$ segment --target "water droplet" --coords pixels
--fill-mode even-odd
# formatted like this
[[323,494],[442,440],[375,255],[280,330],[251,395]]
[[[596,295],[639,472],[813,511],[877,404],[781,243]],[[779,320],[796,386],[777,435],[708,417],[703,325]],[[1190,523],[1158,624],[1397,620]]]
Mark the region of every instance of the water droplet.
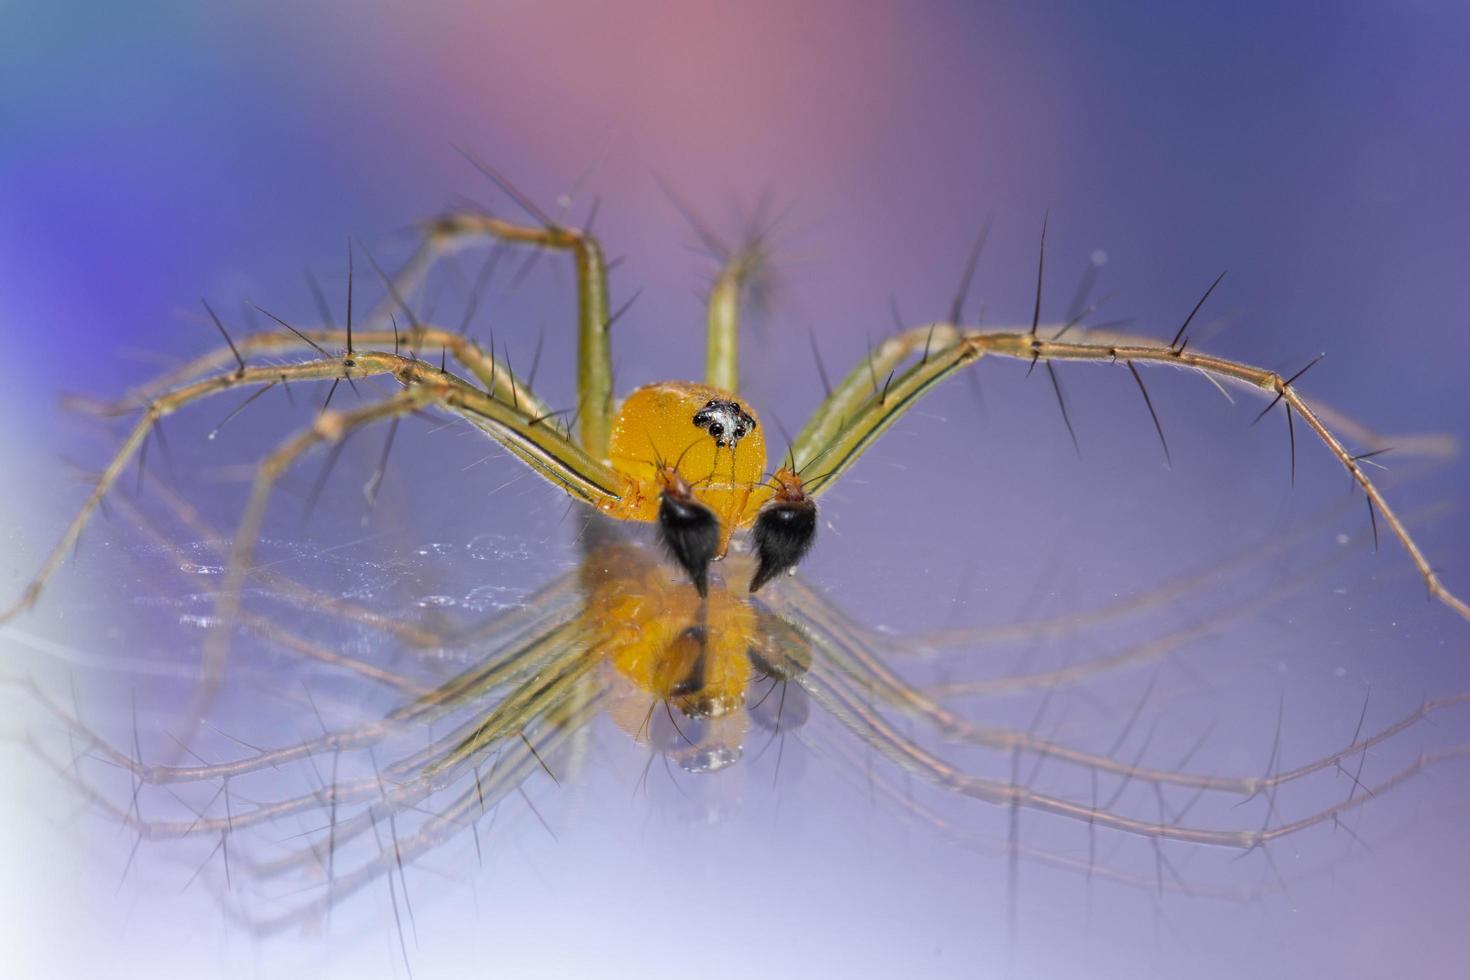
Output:
[[500,586],[482,585],[468,592],[461,603],[466,608],[476,612],[500,611],[519,605],[515,590]]

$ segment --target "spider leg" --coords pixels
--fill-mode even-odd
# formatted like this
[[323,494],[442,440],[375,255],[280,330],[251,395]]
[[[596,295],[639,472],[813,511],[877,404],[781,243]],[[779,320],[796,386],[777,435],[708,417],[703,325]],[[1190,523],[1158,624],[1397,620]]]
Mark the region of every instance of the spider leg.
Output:
[[326,412],[319,414],[311,426],[283,443],[259,464],[244,514],[236,532],[215,615],[217,621],[205,645],[199,697],[192,719],[202,718],[204,705],[213,697],[228,656],[230,632],[240,612],[241,594],[270,498],[281,475],[304,453],[323,442],[338,445],[352,430],[434,406],[458,415],[485,431],[547,479],[586,502],[611,509],[620,502],[622,483],[615,472],[594,460],[540,419],[528,417],[523,409],[502,402],[447,373],[418,361],[395,357],[396,375],[407,387],[390,398],[344,413]]
[[270,384],[282,380],[308,380],[339,379],[349,372],[359,377],[392,372],[399,359],[393,358],[389,364],[382,361],[383,355],[361,355],[350,369],[340,359],[326,358],[289,365],[249,368],[200,380],[154,399],[143,410],[142,415],[102,473],[94,488],[19,600],[0,613],[0,624],[36,603],[45,584],[77,539],[93,513],[115,484],[130,461],[139,451],[159,419],[196,400],[241,386]]
[[[30,738],[26,742],[33,755],[105,815],[150,840],[233,835],[299,815],[358,807],[333,825],[329,841],[338,848],[373,830],[373,826],[392,814],[423,814],[422,827],[413,835],[377,848],[362,863],[336,876],[321,889],[321,897],[307,905],[256,924],[266,931],[317,915],[334,902],[453,837],[518,788],[542,767],[537,752],[514,737],[506,740],[502,751],[509,759],[499,759],[483,778],[477,770],[446,807],[431,812],[422,806],[439,787],[421,773],[393,781],[373,776],[346,780],[314,791],[257,804],[248,809],[223,816],[209,816],[210,805],[191,819],[147,819],[113,801],[104,790]],[[248,876],[259,882],[294,871],[314,878],[329,865],[324,852],[329,842],[320,840],[288,849],[283,856],[274,856],[280,845],[274,838],[263,842],[273,856],[258,860],[248,851],[237,859]],[[541,755],[554,750],[594,718],[601,702],[594,697],[554,710],[545,734],[539,737]],[[137,765],[131,757],[117,753],[124,769]],[[95,738],[85,726],[79,730],[95,743]],[[547,704],[538,718],[548,718]]]
[[[550,224],[539,227],[521,225],[487,214],[457,213],[430,222],[423,240],[394,276],[383,277],[388,292],[372,309],[352,339],[359,344],[398,348],[403,341],[414,351],[442,348],[464,363],[489,391],[525,396],[527,386],[513,379],[504,365],[464,335],[421,324],[405,299],[421,284],[436,261],[480,238],[573,253],[578,281],[578,407],[581,446],[597,459],[605,457],[613,414],[612,374],[609,329],[620,313],[610,313],[606,264],[600,244],[589,232]],[[293,349],[304,342],[315,344],[338,343],[346,339],[345,331],[329,329],[302,331],[289,340],[287,334],[257,334],[193,360],[130,394],[129,402],[147,402],[176,385],[253,352]],[[397,308],[406,314],[411,326],[403,333],[387,327]],[[538,410],[532,414],[547,414],[544,405],[525,401]]]
[[[345,350],[346,332],[338,329],[306,329],[299,332],[284,330],[250,334],[236,341],[233,348],[223,347],[208,352],[130,392],[115,404],[98,407],[97,412],[104,414],[125,412],[145,406],[166,392],[201,376],[219,371],[235,360],[234,349],[247,361],[254,355],[276,355],[309,351],[314,345]],[[532,417],[553,415],[525,381],[515,376],[505,361],[459,333],[422,325],[412,337],[416,342],[412,352],[442,350],[462,365],[486,391],[505,401],[524,406]],[[393,330],[354,330],[353,339],[357,345],[384,350],[402,346],[403,336]]]
[[725,257],[711,287],[707,303],[707,357],[706,380],[709,385],[733,392],[739,391],[739,327],[741,299],[747,288],[767,272],[770,259],[763,235],[756,233],[738,249]]
[[733,246],[714,232],[708,222],[696,211],[685,203],[661,177],[658,182],[662,191],[699,240],[699,250],[720,263],[707,298],[707,356],[706,383],[733,393],[738,391],[739,371],[738,350],[740,307],[742,299],[754,298],[760,306],[771,285],[773,235],[785,217],[785,210],[772,213],[770,192],[763,193],[746,220],[740,239]]
[[837,437],[870,400],[880,395],[880,385],[875,379],[888,376],[918,349],[925,351],[921,363],[927,365],[936,351],[941,352],[953,346],[961,336],[961,330],[949,325],[937,324],[903,331],[884,340],[834,388],[813,414],[798,435],[791,448],[791,469],[803,474],[817,456],[827,452]]
[[[495,803],[545,762],[525,733],[535,725],[542,752],[552,749],[591,720],[600,701],[599,692],[580,682],[597,658],[586,657],[586,640],[573,622],[544,632],[509,655],[496,655],[426,695],[410,701],[381,720],[334,731],[324,728],[320,738],[271,750],[257,749],[246,759],[212,765],[200,757],[198,765],[145,765],[139,757],[115,748],[28,678],[8,682],[25,688],[97,757],[149,785],[218,780],[221,789],[201,810],[175,796],[195,813],[187,820],[145,820],[135,806],[124,810],[82,776],[78,768],[65,768],[30,738],[27,744],[46,765],[73,783],[85,798],[146,838],[225,835],[299,815],[328,811],[332,822],[327,847],[333,850],[372,829],[382,816],[427,814],[426,832],[395,842],[390,854],[400,862],[410,842],[438,843],[464,825],[447,819],[449,812],[467,812],[459,804],[467,800]],[[368,752],[400,736],[414,743],[423,726],[457,708],[473,712],[450,734],[396,762],[372,778],[337,782],[334,762],[332,783],[316,791],[251,805],[245,812],[230,812],[226,787],[232,778],[271,770],[317,753]],[[332,867],[330,854],[323,861],[321,841],[275,858],[241,861],[252,877],[262,879],[293,871],[310,873]],[[475,766],[474,783],[449,810],[432,813],[422,805],[444,788],[463,779],[475,757],[498,743],[512,761],[503,767],[499,755],[487,781]],[[492,689],[516,683],[487,713],[474,709]],[[227,794],[224,817],[207,815],[221,791]],[[338,821],[338,805],[364,807]],[[339,882],[333,874],[327,898],[340,893]],[[527,746],[527,759],[518,761],[521,742]]]
[[[1025,729],[978,725],[968,718],[947,709],[927,693],[911,685],[853,635],[848,618],[839,612],[789,603],[784,614],[800,626],[800,632],[821,650],[819,673],[833,683],[858,689],[899,711],[922,720],[928,729],[948,738],[1003,751],[1015,750],[1141,781],[1249,797],[1333,767],[1384,742],[1435,713],[1470,703],[1470,693],[1428,700],[1392,724],[1327,755],[1270,776],[1236,777],[1145,767],[1115,757],[1047,739]],[[1174,631],[1104,659],[1108,664],[1154,660],[1186,648],[1191,642],[1251,610],[1276,604],[1282,596],[1276,592],[1239,602],[1199,626]],[[1039,688],[1049,693],[1088,678],[1097,670],[1065,671],[1054,672]],[[1002,696],[1031,686],[1028,678],[1012,676],[978,682],[980,686]],[[1302,576],[1303,584],[1314,576]]]
[[389,283],[389,294],[371,312],[366,325],[381,330],[395,305],[412,315],[403,299],[419,284],[437,259],[476,238],[491,238],[501,242],[571,252],[575,260],[578,286],[578,410],[581,446],[596,458],[605,458],[613,417],[612,374],[609,329],[616,314],[610,314],[606,264],[600,244],[590,233],[549,223],[539,226],[522,225],[487,214],[455,213],[434,221],[420,246]]
[[[1029,362],[1085,361],[1094,363],[1160,365],[1194,369],[1212,378],[1240,383],[1291,407],[1361,487],[1410,556],[1430,595],[1470,620],[1470,605],[1446,588],[1399,517],[1359,463],[1298,392],[1292,381],[1276,372],[1178,347],[1102,335],[1064,341],[1047,339],[1034,333],[958,330],[951,325],[910,329],[888,340],[833,393],[799,436],[792,453],[798,473],[820,457],[819,474],[803,476],[808,494],[815,498],[826,491],[870,447],[874,440],[934,386],[986,354]],[[890,364],[896,369],[926,335],[936,339],[925,343],[924,358],[907,366],[880,389],[865,381]]]
[[[1005,856],[1013,851],[1028,862],[1081,876],[1090,881],[1096,879],[1150,893],[1158,892],[1160,885],[1156,877],[1132,873],[1122,863],[1112,866],[1102,860],[1089,862],[1086,858],[1034,844],[1022,844],[1003,834],[988,834],[975,828],[971,819],[956,820],[913,795],[911,786],[884,772],[866,771],[860,748],[835,738],[820,739],[808,736],[802,739],[806,746],[844,777],[854,790],[863,791],[874,788],[892,805],[907,813],[955,845],[985,854]],[[1261,890],[1212,885],[1199,881],[1179,882],[1163,881],[1162,890],[1196,898],[1208,898],[1245,903],[1259,899]]]
[[[792,577],[785,591],[766,598],[767,604],[782,610],[799,603],[805,615],[827,621],[840,620],[853,642],[890,658],[932,655],[940,651],[1047,638],[1084,635],[1087,631],[1169,606],[1189,596],[1206,594],[1226,581],[1244,576],[1291,552],[1336,521],[1350,506],[1345,500],[1285,535],[1269,535],[1258,541],[1241,541],[1242,549],[1228,557],[1173,576],[1151,588],[1098,607],[1019,621],[942,628],[898,637],[859,623],[801,577]],[[1073,666],[1064,674],[1053,672],[966,684],[971,693],[996,693],[1041,688],[1067,680],[1078,668]],[[1417,510],[1409,515],[1409,524],[1416,524],[1444,508],[1440,505]],[[1294,592],[1314,574],[1307,573],[1288,587]],[[1373,443],[1380,438],[1360,426]]]
[[[324,753],[367,749],[402,733],[415,734],[454,711],[475,704],[497,688],[514,683],[543,687],[535,679],[567,667],[568,659],[581,649],[582,635],[565,620],[525,641],[495,653],[429,691],[414,684],[410,699],[381,718],[350,727],[323,732],[322,736],[272,748],[259,748],[242,758],[220,763],[146,764],[111,744],[73,712],[46,693],[34,679],[28,677],[5,682],[26,689],[38,704],[101,758],[120,767],[148,785],[162,785],[241,777],[268,770],[276,770],[299,760]],[[461,727],[460,735],[439,740],[440,750],[424,750],[412,756],[420,763],[432,762],[444,748],[456,746],[471,731],[483,734],[493,728],[495,734],[528,726],[535,719],[524,712],[511,712],[497,719],[476,713],[469,728]],[[388,773],[413,770],[414,764],[394,765]]]
[[[394,375],[409,388],[392,400],[344,414],[322,413],[310,431],[297,439],[296,448],[274,465],[283,465],[319,441],[338,441],[346,430],[369,421],[398,416],[434,405],[463,417],[487,433],[548,480],[579,499],[609,511],[618,509],[626,483],[611,467],[591,457],[546,421],[550,413],[531,414],[541,403],[527,390],[528,406],[518,403],[519,381],[504,381],[513,396],[510,404],[414,357],[361,350],[346,358],[325,358],[293,364],[251,367],[204,378],[154,398],[103,473],[96,486],[19,600],[0,614],[1,623],[35,604],[47,581],[132,458],[137,454],[159,419],[196,400],[238,387],[296,380],[318,380]],[[313,343],[302,335],[296,342]]]
[[[902,732],[894,723],[865,701],[862,693],[838,673],[814,664],[813,670],[794,678],[819,705],[864,742],[893,763],[945,789],[994,805],[1015,806],[1146,838],[1225,847],[1247,851],[1330,820],[1403,783],[1432,765],[1470,757],[1470,746],[1460,745],[1435,753],[1421,753],[1415,761],[1369,788],[1364,794],[1273,827],[1238,829],[1190,826],[1135,817],[1117,810],[1039,791],[1014,783],[976,776],[949,763]],[[1316,768],[1330,768],[1338,758],[1368,749],[1364,739],[1333,755],[1310,763]],[[1253,794],[1262,791],[1273,777],[1278,781],[1299,776],[1293,771],[1242,783],[1241,787]],[[1384,739],[1402,730],[1420,717],[1423,709],[1383,731]],[[1444,706],[1464,699],[1445,699]],[[1137,778],[1136,765],[1126,768]]]

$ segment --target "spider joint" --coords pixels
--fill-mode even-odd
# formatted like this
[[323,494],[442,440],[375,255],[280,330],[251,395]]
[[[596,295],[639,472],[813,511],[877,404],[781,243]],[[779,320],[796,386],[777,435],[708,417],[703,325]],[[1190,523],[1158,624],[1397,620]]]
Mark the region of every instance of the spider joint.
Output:
[[321,440],[335,443],[341,440],[345,432],[344,416],[340,412],[330,411],[324,411],[319,413],[312,426],[312,433]]

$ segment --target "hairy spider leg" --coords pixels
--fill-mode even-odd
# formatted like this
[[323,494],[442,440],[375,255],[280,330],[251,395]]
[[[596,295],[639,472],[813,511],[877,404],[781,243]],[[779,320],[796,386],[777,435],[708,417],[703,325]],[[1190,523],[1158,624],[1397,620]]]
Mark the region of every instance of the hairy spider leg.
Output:
[[[949,323],[909,329],[886,341],[825,400],[792,447],[793,468],[802,475],[806,491],[813,499],[824,493],[854,464],[881,434],[938,383],[987,354],[1029,362],[1079,361],[1114,364],[1158,364],[1197,370],[1209,377],[1240,383],[1285,404],[1296,412],[1364,491],[1373,510],[1382,515],[1414,563],[1430,595],[1469,620],[1470,605],[1445,587],[1402,521],[1359,463],[1298,393],[1293,381],[1277,372],[1194,351],[1105,334],[1083,334],[1075,341],[1046,340],[1032,332],[965,330]],[[880,390],[871,380],[883,366],[894,372]],[[922,358],[901,371],[897,370],[922,345]],[[811,475],[803,472],[814,463],[820,472]]]
[[[252,367],[201,379],[156,397],[142,408],[142,416],[103,472],[93,490],[38,573],[17,602],[0,614],[1,623],[34,604],[49,578],[132,458],[138,454],[158,420],[197,400],[240,387],[293,381],[354,379],[393,375],[409,389],[392,399],[390,408],[373,404],[346,414],[322,412],[309,430],[297,439],[292,458],[319,442],[337,442],[351,427],[436,406],[466,419],[492,436],[539,474],[574,497],[615,514],[625,491],[626,479],[566,438],[542,415],[530,414],[542,403],[528,392],[527,406],[520,405],[514,393],[526,387],[516,380],[503,381],[514,397],[509,404],[442,369],[401,354],[360,350],[342,358],[327,357],[295,364]],[[281,467],[286,461],[274,458],[261,466]],[[496,366],[491,358],[479,365],[482,370]],[[318,345],[301,333],[297,342]],[[322,331],[324,340],[335,335]]]
[[[472,719],[419,753],[395,762],[377,777],[334,784],[331,793],[313,792],[232,815],[171,822],[144,822],[138,813],[118,807],[33,743],[42,760],[118,819],[149,837],[226,834],[294,814],[322,809],[327,795],[333,804],[367,803],[371,809],[337,821],[335,808],[329,848],[365,834],[386,809],[412,810],[458,775],[468,779],[470,764],[494,746],[517,753],[521,738],[527,746],[515,771],[523,778],[545,763],[524,732],[539,725],[538,743],[549,752],[566,732],[555,712],[580,712],[583,725],[598,706],[577,692],[586,675],[574,670],[590,635],[603,631],[595,622],[574,623],[563,620],[506,655],[496,655],[394,711],[388,719],[233,762],[192,766],[149,766],[112,747],[27,680],[34,695],[71,730],[81,732],[96,751],[150,783],[224,779],[280,765],[314,753],[371,747],[402,726],[426,724],[456,706],[472,704],[506,684],[520,684],[505,696],[511,708]],[[843,706],[878,700],[925,721],[925,727],[971,742],[1052,758],[1146,782],[1252,796],[1338,764],[1389,739],[1430,714],[1468,701],[1466,695],[1437,699],[1371,735],[1296,768],[1255,777],[1224,777],[1131,765],[1018,730],[979,728],[956,718],[890,672],[855,639],[843,613],[782,602],[785,631],[773,650],[753,636],[762,658],[772,663],[790,655],[791,635],[821,652],[781,676],[829,696],[823,705],[866,744],[944,787],[994,802],[1007,802],[994,794],[1012,792],[1011,805],[1097,818],[1097,825],[1151,837],[1250,848],[1284,835],[1281,827],[1247,831],[1175,826],[1122,813],[964,774],[883,722],[880,716],[842,715]],[[420,852],[463,824],[451,816],[466,812],[460,805],[501,798],[497,762],[483,781],[476,766],[474,784],[435,817],[426,830],[385,847],[365,867],[391,873],[394,860]],[[260,877],[292,871],[308,873],[331,861],[319,842],[283,857],[245,863],[247,872]],[[661,669],[633,668],[667,696],[679,697],[685,658]],[[1373,796],[1432,764],[1465,755],[1462,748],[1427,756],[1367,791]],[[326,900],[348,893],[363,882],[363,867],[331,879]],[[1308,821],[1298,820],[1285,832],[1294,832],[1362,805],[1350,799]],[[667,591],[686,613],[695,607],[685,592]],[[741,635],[752,625],[748,617],[725,624]],[[552,677],[559,699],[543,700],[545,680]],[[1177,646],[1189,638],[1171,634],[1164,642]],[[580,574],[606,563],[594,559]],[[816,677],[801,679],[815,665]],[[617,606],[618,589],[607,595]]]
[[489,237],[503,242],[571,252],[575,260],[578,297],[578,360],[577,375],[579,435],[580,446],[598,460],[606,456],[613,418],[613,385],[609,329],[618,314],[610,313],[606,264],[600,244],[590,233],[549,223],[538,227],[523,225],[485,214],[459,213],[448,215],[431,222],[423,242],[391,281],[389,294],[370,314],[368,325],[381,327],[395,305],[414,318],[404,298],[426,275],[436,260],[478,237]]

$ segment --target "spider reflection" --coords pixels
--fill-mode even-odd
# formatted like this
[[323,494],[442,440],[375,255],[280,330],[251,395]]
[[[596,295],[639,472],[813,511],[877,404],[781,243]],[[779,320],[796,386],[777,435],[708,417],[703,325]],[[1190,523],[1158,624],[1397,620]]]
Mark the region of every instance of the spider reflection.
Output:
[[[759,753],[762,743],[795,736],[843,773],[866,772],[869,789],[949,836],[973,846],[974,829],[899,786],[911,777],[929,784],[943,797],[1030,811],[1084,826],[1087,832],[1249,852],[1347,815],[1432,764],[1465,756],[1464,746],[1409,758],[1387,777],[1368,780],[1358,764],[1366,751],[1389,746],[1420,719],[1470,700],[1461,695],[1430,701],[1385,727],[1362,729],[1334,752],[1288,767],[1276,752],[1266,772],[1236,775],[1145,763],[1141,751],[1045,735],[1036,727],[981,724],[962,699],[997,692],[1054,692],[1178,653],[1212,628],[1291,594],[1290,586],[1226,603],[1211,619],[1053,670],[920,683],[908,676],[947,646],[969,651],[992,637],[977,629],[901,638],[874,632],[795,578],[755,597],[743,590],[750,568],[736,567],[715,581],[704,601],[661,560],[652,542],[602,521],[589,527],[580,564],[520,605],[476,626],[451,632],[384,616],[273,574],[269,587],[298,604],[390,637],[392,657],[370,661],[319,646],[275,617],[244,615],[241,626],[297,658],[325,663],[334,682],[300,686],[299,712],[315,715],[318,735],[263,745],[257,732],[233,733],[234,758],[219,762],[194,749],[167,764],[144,761],[137,743],[107,738],[51,690],[27,684],[82,754],[69,760],[47,739],[32,735],[31,748],[88,801],[147,840],[200,840],[199,869],[219,892],[226,913],[257,934],[318,922],[353,893],[385,880],[390,890],[406,865],[469,833],[479,847],[480,826],[515,796],[540,820],[525,784],[542,773],[563,785],[584,767],[596,719],[603,713],[656,758],[704,780]],[[1110,866],[1089,848],[1084,858],[1013,839],[996,845],[1009,854],[1140,887],[1211,893],[1211,883],[1186,883],[1162,857],[1155,879]],[[1013,635],[1039,637],[1126,618],[1198,585],[1181,578],[1140,598],[1071,618],[1008,626]],[[412,648],[458,651],[469,659],[459,673],[426,680],[414,658],[398,656]],[[1355,769],[1353,791],[1324,804],[1307,789],[1314,776]],[[1048,785],[1023,777],[1022,757],[1082,776]],[[135,509],[128,514],[182,565],[186,555]],[[391,708],[362,721],[368,690],[388,691]],[[300,683],[277,663],[258,680],[281,687]],[[1262,797],[1268,801],[1266,821],[1233,805]],[[325,718],[356,703],[354,722],[331,725]],[[1009,777],[996,776],[985,752],[1011,768]],[[1195,806],[1204,798],[1228,800],[1228,806]],[[752,558],[733,553],[727,561],[749,567]],[[1258,552],[1239,560],[1240,569],[1263,559]]]

